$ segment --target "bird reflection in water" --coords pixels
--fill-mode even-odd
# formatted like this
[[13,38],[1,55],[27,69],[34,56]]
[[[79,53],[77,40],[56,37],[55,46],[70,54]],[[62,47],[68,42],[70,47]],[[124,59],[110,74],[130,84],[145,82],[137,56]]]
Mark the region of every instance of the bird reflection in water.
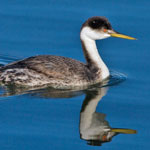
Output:
[[111,141],[113,137],[119,134],[135,134],[136,132],[136,130],[129,129],[115,128],[111,128],[108,121],[105,120],[106,115],[105,114],[96,112],[96,108],[98,104],[102,98],[106,94],[107,90],[107,88],[99,88],[93,91],[89,92],[88,92],[82,105],[80,116],[80,133],[81,139],[86,140],[88,145],[100,146],[103,144],[101,143],[109,142]]
[[101,99],[106,95],[108,88],[109,87],[92,87],[88,89],[84,90],[79,89],[78,91],[76,90],[69,90],[71,91],[65,90],[57,90],[46,88],[47,89],[35,90],[31,90],[27,91],[12,87],[8,87],[6,91],[8,91],[2,96],[6,96],[22,94],[30,94],[31,96],[45,98],[68,98],[73,97],[84,94],[86,95],[81,108],[80,117],[80,138],[87,141],[87,144],[95,146],[100,146],[104,143],[109,142],[111,141],[113,137],[119,134],[135,134],[137,130],[118,128],[111,128],[108,121],[105,120],[106,115],[105,114],[96,112],[96,108]]

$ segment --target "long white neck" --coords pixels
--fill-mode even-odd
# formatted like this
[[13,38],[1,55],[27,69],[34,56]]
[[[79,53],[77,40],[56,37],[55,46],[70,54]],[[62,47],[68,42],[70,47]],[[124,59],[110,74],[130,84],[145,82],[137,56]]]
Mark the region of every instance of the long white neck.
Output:
[[81,30],[80,36],[81,40],[84,53],[87,63],[87,64],[93,66],[91,65],[95,65],[101,72],[101,76],[103,80],[104,79],[108,77],[110,73],[109,72],[108,68],[107,67],[100,56],[98,52],[98,50],[96,44],[95,39],[90,38],[92,37],[87,36],[87,29],[86,32],[83,28],[83,30]]

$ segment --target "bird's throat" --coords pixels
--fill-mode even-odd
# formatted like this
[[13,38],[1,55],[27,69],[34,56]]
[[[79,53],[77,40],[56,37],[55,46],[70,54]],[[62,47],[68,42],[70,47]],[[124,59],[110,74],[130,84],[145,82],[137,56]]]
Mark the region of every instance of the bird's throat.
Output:
[[97,48],[95,40],[91,39],[85,35],[86,36],[81,35],[83,36],[80,36],[83,50],[85,58],[87,62],[87,66],[88,64],[89,68],[93,68],[96,67],[98,70],[99,71],[101,72],[101,78],[102,80],[108,77],[110,73],[109,72],[109,71],[107,67],[100,56]]

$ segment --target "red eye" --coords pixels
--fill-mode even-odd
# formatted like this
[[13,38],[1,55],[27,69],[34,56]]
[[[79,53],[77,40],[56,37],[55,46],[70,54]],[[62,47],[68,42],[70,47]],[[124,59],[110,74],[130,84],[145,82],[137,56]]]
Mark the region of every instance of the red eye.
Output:
[[107,140],[107,136],[105,135],[103,135],[102,140],[102,141],[106,141]]
[[107,29],[102,30],[105,32],[107,32]]

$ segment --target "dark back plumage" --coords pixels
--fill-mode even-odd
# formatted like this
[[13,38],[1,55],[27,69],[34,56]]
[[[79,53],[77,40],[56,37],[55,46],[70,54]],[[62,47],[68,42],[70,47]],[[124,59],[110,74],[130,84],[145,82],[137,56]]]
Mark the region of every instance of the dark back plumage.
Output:
[[[57,85],[57,83],[58,81],[60,85],[64,83],[65,84],[71,84],[70,82],[72,82],[72,85],[79,84],[78,82],[88,82],[94,79],[94,77],[86,65],[78,61],[73,59],[60,56],[44,55],[39,55],[41,56],[30,57],[26,59],[12,63],[0,68],[0,74],[5,74],[7,71],[7,77],[2,75],[0,77],[0,81],[6,83],[6,78],[12,78],[9,80],[8,81],[9,84],[10,82],[15,84],[17,80],[19,81],[20,79],[20,75],[25,76],[25,71],[23,72],[20,71],[21,69],[28,70],[29,73],[34,75],[30,77],[28,73],[28,80],[24,80],[22,84],[26,85],[26,82],[29,82],[29,78],[31,83],[33,79],[34,81],[38,73],[41,77],[41,82],[44,80],[49,80],[49,84],[51,84],[52,83]],[[12,79],[15,77],[15,80]],[[18,75],[18,79],[17,78]]]

